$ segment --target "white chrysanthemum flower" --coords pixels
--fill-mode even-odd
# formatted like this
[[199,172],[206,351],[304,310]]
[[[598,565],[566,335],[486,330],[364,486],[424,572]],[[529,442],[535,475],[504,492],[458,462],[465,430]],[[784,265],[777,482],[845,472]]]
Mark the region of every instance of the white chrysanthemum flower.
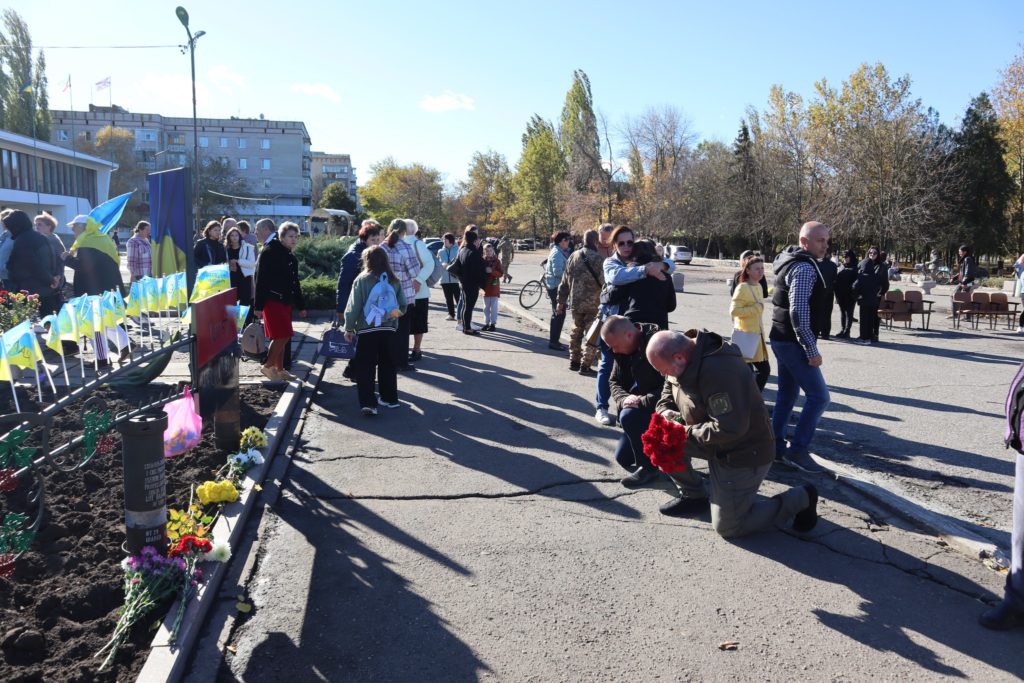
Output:
[[252,449],[248,451],[248,455],[250,462],[254,465],[262,465],[264,462],[264,457],[259,449]]
[[130,570],[131,566],[129,562],[130,558],[126,556],[120,563],[122,570],[126,572]]
[[227,562],[231,556],[231,549],[229,543],[225,541],[215,541],[212,545],[211,550],[204,555],[204,560],[208,561]]

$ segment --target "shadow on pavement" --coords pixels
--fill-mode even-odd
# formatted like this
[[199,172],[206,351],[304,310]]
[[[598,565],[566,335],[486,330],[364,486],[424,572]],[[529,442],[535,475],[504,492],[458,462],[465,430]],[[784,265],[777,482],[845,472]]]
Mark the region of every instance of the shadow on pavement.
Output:
[[[816,581],[825,581],[846,587],[861,597],[860,614],[855,616],[833,613],[821,607],[813,611],[821,624],[877,651],[894,653],[938,675],[964,678],[966,674],[948,663],[925,644],[926,640],[934,641],[971,658],[1018,676],[1024,674],[1020,633],[987,631],[977,624],[977,616],[985,607],[979,600],[993,601],[999,598],[985,588],[956,573],[929,563],[897,549],[838,526],[822,519],[813,537],[801,538],[843,556],[856,558],[851,562],[828,562],[824,572],[821,552],[802,552],[791,543],[780,543],[777,536],[766,534],[738,540],[737,545],[799,572]],[[921,579],[935,583],[944,594],[950,588],[968,599],[942,600],[904,595],[901,590],[921,585]],[[875,555],[859,556],[850,553],[859,549]],[[865,570],[865,562],[876,565]]]
[[[433,604],[417,594],[408,580],[393,568],[394,561],[371,551],[361,538],[377,535],[395,542],[450,570],[454,576],[471,576],[470,571],[319,480],[315,497],[292,481],[288,488],[294,495],[282,496],[274,508],[281,522],[297,530],[315,550],[304,606],[289,613],[303,615],[297,643],[282,631],[270,631],[253,650],[239,679],[246,681],[382,680],[401,681],[445,680],[474,681],[490,668],[473,653],[472,649],[453,634],[445,620],[435,613]],[[223,668],[219,681],[234,680]]]

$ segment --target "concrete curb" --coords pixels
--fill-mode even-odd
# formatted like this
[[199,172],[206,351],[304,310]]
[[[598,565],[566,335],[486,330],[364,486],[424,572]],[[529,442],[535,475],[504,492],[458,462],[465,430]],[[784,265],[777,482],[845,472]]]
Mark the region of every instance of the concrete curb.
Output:
[[931,509],[886,486],[869,473],[845,467],[817,455],[812,455],[814,460],[832,472],[839,483],[845,485],[916,525],[936,535],[958,552],[977,560],[991,559],[1000,566],[1008,566],[1006,552],[987,539],[971,531],[947,516]]
[[[549,321],[544,320],[523,308],[515,304],[506,302],[504,298],[499,298],[499,307],[503,308],[512,314],[528,320],[543,330],[549,330]],[[559,339],[563,339],[567,345],[569,341],[569,333],[565,332],[564,327]]]
[[[217,601],[220,586],[228,572],[228,563],[205,562],[201,566],[206,579],[186,609],[182,627],[175,645],[169,643],[170,632],[179,603],[175,602],[152,639],[150,653],[136,680],[142,683],[159,683],[181,680],[187,669],[191,654],[211,606]],[[309,375],[316,371],[315,361],[307,371],[301,384],[290,383],[281,397],[265,428],[268,435],[267,457],[264,464],[247,472],[238,501],[225,506],[213,529],[214,538],[228,541],[233,549],[237,546],[247,520],[255,507],[259,492],[255,488],[265,477],[274,463],[279,449],[286,435],[287,428]]]
[[[979,560],[992,559],[998,564],[1007,566],[1005,551],[990,541],[960,525],[948,517],[930,509],[890,489],[866,472],[853,470],[834,463],[820,456],[814,455],[814,459],[833,473],[838,481],[890,510],[912,523],[938,536],[952,548],[969,557]],[[531,321],[542,329],[547,329],[547,322],[516,305],[499,299],[500,306],[512,313]]]

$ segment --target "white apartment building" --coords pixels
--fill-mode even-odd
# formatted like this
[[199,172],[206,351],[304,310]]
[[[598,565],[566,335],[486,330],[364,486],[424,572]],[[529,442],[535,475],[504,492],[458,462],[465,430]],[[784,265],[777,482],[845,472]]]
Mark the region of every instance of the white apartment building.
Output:
[[317,151],[313,151],[311,172],[314,191],[314,197],[319,198],[320,193],[331,183],[338,182],[344,185],[350,197],[359,205],[357,190],[356,172],[351,162],[350,154],[334,154]]

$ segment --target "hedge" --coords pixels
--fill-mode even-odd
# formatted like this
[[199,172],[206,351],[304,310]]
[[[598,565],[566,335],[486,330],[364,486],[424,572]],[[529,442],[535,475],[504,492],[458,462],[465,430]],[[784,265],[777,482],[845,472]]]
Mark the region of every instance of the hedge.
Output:
[[320,236],[300,239],[293,253],[299,261],[299,273],[300,281],[319,276],[328,276],[336,280],[339,274],[341,258],[355,240],[355,236],[339,237],[324,235]]
[[321,275],[302,279],[300,283],[306,308],[310,310],[334,310],[336,306],[336,294],[337,276]]

